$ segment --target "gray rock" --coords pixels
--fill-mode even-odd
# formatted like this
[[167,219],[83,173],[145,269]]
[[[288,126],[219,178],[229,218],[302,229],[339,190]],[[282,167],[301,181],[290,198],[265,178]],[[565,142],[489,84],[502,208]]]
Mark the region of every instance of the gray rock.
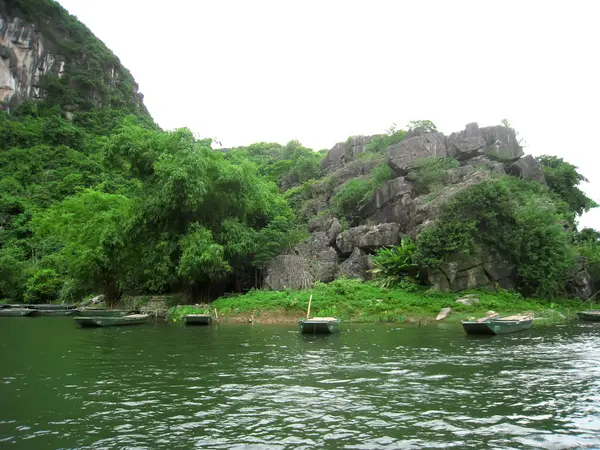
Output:
[[81,307],[84,307],[92,305],[96,305],[105,301],[105,296],[101,294],[94,297],[85,301],[80,304]]
[[352,228],[339,234],[336,240],[336,247],[341,256],[349,256],[353,251],[356,246],[365,251],[371,251],[377,248],[387,246],[396,245],[400,242],[398,225],[394,223],[384,223],[373,226],[366,226],[364,225]]
[[480,299],[477,297],[473,295],[468,295],[454,301],[458,303],[468,306],[472,306],[473,304],[480,303]]
[[374,135],[372,136],[354,136],[350,138],[345,142],[335,144],[328,152],[325,158],[321,162],[321,167],[324,173],[329,173],[339,169],[353,160],[358,154],[365,152],[368,145],[371,141],[381,136],[382,135]]
[[[406,195],[411,196],[413,191],[412,184],[403,177],[399,177],[385,182],[382,187],[378,188],[375,192],[372,199],[365,207],[363,211],[364,217],[374,216],[379,211],[396,202],[397,199]],[[382,220],[377,223],[390,222],[395,220]]]
[[587,269],[587,259],[581,257],[576,260],[574,268],[569,275],[567,286],[568,293],[581,299],[586,300],[590,298],[594,292],[593,281]]
[[370,228],[361,237],[358,244],[359,248],[366,251],[372,251],[378,248],[396,245],[400,244],[399,229],[398,224],[392,223],[383,223]]
[[534,180],[545,184],[545,179],[541,165],[532,155],[527,155],[509,165],[507,171],[508,173],[526,180]]
[[306,257],[298,255],[280,255],[272,259],[266,268],[267,275],[264,281],[264,288],[272,290],[282,290],[286,288],[295,289],[305,289],[313,286],[316,280],[311,270],[310,262]]
[[522,148],[519,144],[514,129],[501,126],[496,126],[480,128],[476,123],[471,123],[466,126],[465,130],[450,135],[447,140],[447,154],[460,160],[466,160],[481,155],[485,155],[493,159],[503,161],[513,161],[519,159],[523,154]]
[[366,280],[371,278],[369,270],[372,269],[372,265],[368,255],[357,247],[355,247],[349,258],[340,265],[340,276],[343,276],[347,278]]
[[440,321],[444,319],[450,315],[452,311],[453,310],[449,307],[446,307],[441,309],[436,318],[436,321]]
[[406,139],[395,145],[391,146],[387,149],[388,159],[388,163],[398,176],[405,176],[413,166],[415,162],[424,158],[435,157],[444,157],[448,156],[446,145],[446,137],[441,133],[429,133],[422,135]]
[[363,225],[362,226],[354,227],[339,234],[336,239],[336,246],[337,250],[341,256],[349,256],[353,251],[355,247],[358,247],[360,241],[363,236],[369,231],[370,227]]
[[334,246],[336,241],[336,239],[339,234],[342,230],[341,224],[340,223],[337,218],[334,218],[330,220],[329,225],[327,229],[326,234],[329,240],[329,244],[330,246]]

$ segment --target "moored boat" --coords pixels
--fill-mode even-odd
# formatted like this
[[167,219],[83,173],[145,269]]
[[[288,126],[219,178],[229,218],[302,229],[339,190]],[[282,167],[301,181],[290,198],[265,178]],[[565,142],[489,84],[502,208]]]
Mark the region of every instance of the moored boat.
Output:
[[116,317],[98,316],[78,317],[74,317],[74,321],[82,327],[96,327],[119,326],[141,324],[148,322],[149,318],[149,314],[132,314],[130,315]]
[[600,321],[600,310],[589,310],[587,311],[581,311],[576,313],[579,319],[587,321]]
[[531,328],[533,321],[533,314],[522,314],[520,315],[516,315],[500,317],[488,317],[473,321],[463,321],[462,324],[465,331],[469,334],[492,334],[490,335],[506,334]]
[[29,307],[27,308],[36,309],[42,311],[54,311],[61,310],[59,311],[66,310],[73,310],[77,307],[74,305],[64,304],[33,304],[26,307]]
[[79,308],[75,311],[77,315],[88,317],[117,317],[129,315],[134,311],[128,310],[106,309],[93,309]]
[[0,311],[0,317],[13,317],[30,316],[34,316],[38,314],[38,311],[33,309],[17,308],[2,308]]
[[213,319],[211,315],[203,314],[189,314],[184,316],[184,323],[188,325],[207,325],[211,324]]
[[336,332],[339,329],[340,319],[333,317],[314,317],[309,319],[300,319],[299,324],[301,333],[312,334],[322,333],[329,334]]
[[68,316],[75,315],[76,311],[73,309],[54,309],[52,310],[36,310],[39,316]]

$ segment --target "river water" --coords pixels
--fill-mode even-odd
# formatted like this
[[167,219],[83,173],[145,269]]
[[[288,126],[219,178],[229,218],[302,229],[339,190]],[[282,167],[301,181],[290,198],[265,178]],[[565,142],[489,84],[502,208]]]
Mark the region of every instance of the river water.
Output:
[[577,323],[537,328],[510,335],[483,338],[466,336],[459,325],[444,324],[435,326],[345,325],[340,333],[329,336],[302,336],[294,326],[220,325],[209,327],[190,327],[160,323],[118,328],[80,329],[68,317],[0,318],[0,448],[22,449],[211,448],[292,449],[313,448],[381,449],[392,448],[600,448],[600,324]]

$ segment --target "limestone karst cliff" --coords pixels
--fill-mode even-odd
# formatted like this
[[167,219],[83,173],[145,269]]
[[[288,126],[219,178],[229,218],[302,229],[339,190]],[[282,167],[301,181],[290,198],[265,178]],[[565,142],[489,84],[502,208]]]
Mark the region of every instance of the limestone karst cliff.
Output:
[[[419,133],[388,147],[386,153],[379,155],[367,155],[369,143],[380,136],[356,136],[334,146],[322,161],[322,170],[328,176],[312,186],[304,211],[309,221],[311,236],[289,254],[278,257],[270,265],[265,285],[273,289],[288,287],[306,287],[317,281],[330,281],[339,277],[369,279],[371,266],[369,254],[378,248],[397,245],[403,235],[416,239],[425,227],[435,222],[442,207],[464,189],[486,180],[506,174],[545,184],[543,171],[538,161],[530,155],[525,155],[513,129],[503,126],[481,127],[472,122],[462,131],[445,136],[441,133]],[[495,287],[514,289],[517,272],[514,264],[492,249],[486,249],[464,260],[451,261],[427,273],[428,282],[438,289],[454,291],[479,287]],[[340,225],[340,218],[333,215],[336,195],[348,181],[367,179],[374,168],[383,166],[391,168],[393,175],[357,206],[353,220],[344,231]],[[437,175],[435,192],[421,190],[414,172],[424,160],[448,160],[453,163]],[[585,297],[591,295],[591,283],[585,271],[580,266],[571,284],[578,295]]]
[[0,4],[0,104],[4,110],[13,108],[27,99],[41,100],[48,98],[62,107],[65,113],[100,106],[113,106],[124,107],[132,111],[144,111],[143,97],[138,91],[138,87],[130,73],[122,66],[118,58],[82,24],[54,1],[2,0]]

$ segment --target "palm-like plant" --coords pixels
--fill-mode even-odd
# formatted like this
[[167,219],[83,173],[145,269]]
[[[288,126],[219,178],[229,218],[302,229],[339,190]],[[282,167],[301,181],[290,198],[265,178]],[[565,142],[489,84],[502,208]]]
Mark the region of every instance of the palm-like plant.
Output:
[[413,255],[416,250],[416,246],[413,242],[411,238],[408,236],[403,238],[398,246],[380,248],[373,257],[373,262],[376,267],[370,271],[381,280],[381,287],[389,287],[397,284],[405,278],[418,278],[418,266],[413,261]]

